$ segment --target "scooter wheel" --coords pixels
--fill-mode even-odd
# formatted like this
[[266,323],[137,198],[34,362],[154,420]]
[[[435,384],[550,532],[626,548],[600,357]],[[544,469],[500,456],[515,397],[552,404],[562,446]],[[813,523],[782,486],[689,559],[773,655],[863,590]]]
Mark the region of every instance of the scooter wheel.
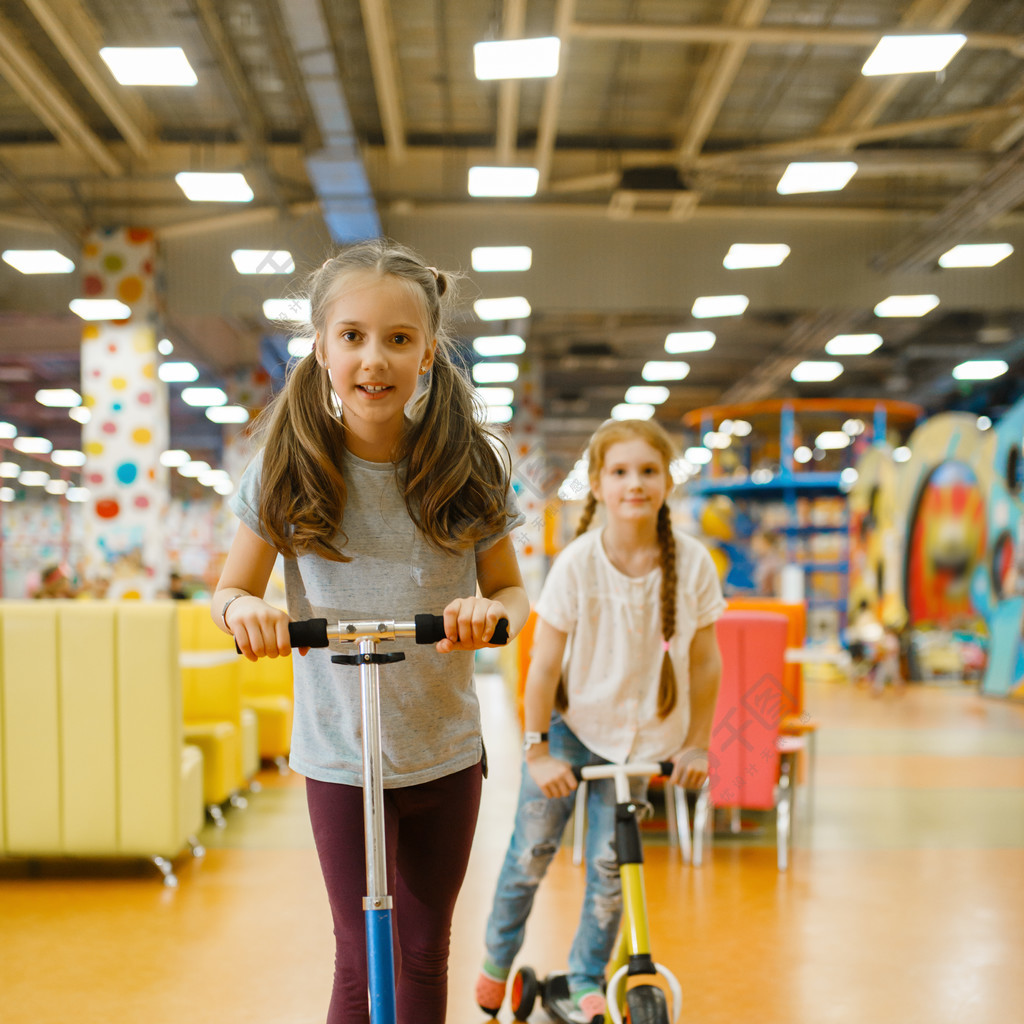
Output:
[[536,974],[532,968],[525,966],[518,969],[513,979],[511,991],[511,1005],[515,1020],[520,1022],[528,1020],[539,993],[539,984]]
[[626,1015],[625,1020],[630,1024],[669,1024],[668,1008],[665,993],[660,989],[651,985],[642,985],[628,991],[626,995]]

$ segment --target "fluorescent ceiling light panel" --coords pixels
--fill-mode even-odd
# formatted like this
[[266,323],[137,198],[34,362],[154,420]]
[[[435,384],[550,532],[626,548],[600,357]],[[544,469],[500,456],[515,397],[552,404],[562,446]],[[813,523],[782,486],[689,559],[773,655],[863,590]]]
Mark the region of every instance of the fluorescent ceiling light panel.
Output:
[[512,419],[513,411],[511,407],[504,405],[492,405],[487,407],[485,419],[489,423],[507,423]]
[[80,405],[82,401],[81,397],[75,389],[65,388],[59,389],[40,389],[35,394],[36,401],[41,405],[52,408],[72,408]]
[[69,309],[83,320],[92,321],[111,321],[128,319],[131,315],[131,310],[129,306],[115,299],[88,299],[81,298],[70,300]]
[[861,73],[866,76],[913,73],[937,72],[945,67],[966,42],[966,36],[957,33],[947,34],[915,35],[889,35],[883,36],[861,69]]
[[669,388],[661,385],[640,385],[627,388],[624,398],[626,403],[633,404],[649,404],[654,405],[661,404],[667,400],[670,394]]
[[101,57],[108,66],[116,80],[122,85],[171,86],[195,86],[198,79],[181,47],[103,47],[99,52]]
[[851,437],[844,431],[840,430],[838,431],[823,431],[816,437],[815,444],[819,449],[826,450],[835,450],[847,447],[851,442]]
[[175,180],[188,199],[193,201],[226,202],[251,202],[255,197],[243,174],[236,172],[180,172],[175,175]]
[[48,454],[52,451],[53,447],[52,443],[47,439],[39,437],[19,436],[13,440],[13,446],[16,450],[26,454]]
[[311,337],[297,337],[289,340],[287,347],[288,352],[291,357],[299,359],[304,358],[312,351],[315,344],[315,338]]
[[1007,372],[1008,366],[1006,361],[999,359],[993,360],[968,360],[956,366],[951,373],[956,380],[990,380]]
[[487,321],[520,319],[529,317],[531,313],[531,308],[527,298],[520,296],[476,300],[473,305],[474,311],[479,319]]
[[708,463],[713,459],[713,454],[708,448],[694,446],[686,449],[683,457],[688,461],[696,465],[703,465]]
[[182,390],[182,400],[190,406],[199,407],[221,406],[227,404],[227,395],[222,389],[214,387],[199,387],[197,388],[186,388]]
[[746,295],[718,295],[716,296],[700,296],[694,301],[691,312],[698,319],[741,315],[748,306],[749,300]]
[[82,503],[87,502],[90,498],[90,492],[88,488],[82,487],[70,487],[65,496],[68,501],[73,502]]
[[86,461],[86,457],[83,451],[63,449],[65,450],[56,450],[51,453],[51,460],[54,464],[67,467],[76,467],[84,465]]
[[714,346],[716,339],[715,333],[710,331],[692,331],[688,332],[673,332],[667,335],[665,341],[665,351],[671,354],[688,353],[710,350]]
[[308,323],[311,316],[311,305],[309,299],[292,298],[290,299],[268,299],[264,301],[262,308],[264,316],[269,320],[296,323]]
[[195,365],[188,361],[163,362],[158,368],[158,376],[161,381],[171,383],[188,383],[197,380],[199,376],[199,371]]
[[996,265],[1015,251],[1011,243],[989,243],[987,244],[958,244],[940,256],[938,262],[940,267],[947,268],[980,267],[990,267]]
[[0,439],[11,439],[17,437],[18,433],[17,427],[12,423],[5,421],[0,421]]
[[19,463],[8,461],[4,461],[0,463],[0,478],[9,479],[16,479],[23,470]]
[[91,411],[88,407],[81,406],[68,409],[68,417],[81,424],[85,424],[90,422],[92,417]]
[[18,482],[23,486],[32,487],[44,487],[50,482],[50,475],[44,471],[37,471],[27,470],[22,472],[18,478]]
[[878,303],[874,308],[875,315],[879,317],[922,317],[939,305],[939,297],[933,294],[921,294],[917,295],[893,295]]
[[485,405],[511,405],[514,399],[514,392],[512,388],[502,387],[477,387],[476,394]]
[[519,374],[519,366],[514,363],[505,362],[503,363],[478,363],[473,366],[472,375],[475,382],[480,383],[509,383],[515,381]]
[[173,343],[168,338],[163,338],[158,342],[157,349],[159,353],[164,356],[172,354],[174,349]]
[[744,437],[750,435],[752,431],[752,425],[747,421],[741,419],[737,419],[732,421],[732,434],[737,437]]
[[883,339],[878,333],[866,333],[864,334],[844,334],[835,336],[826,343],[825,350],[827,354],[835,356],[864,355],[873,352],[881,346]]
[[477,80],[487,80],[552,77],[558,73],[560,40],[557,36],[528,39],[487,41],[474,44],[474,67]]
[[687,376],[690,370],[690,365],[684,361],[655,361],[647,361],[642,368],[642,378],[646,381],[682,380]]
[[611,418],[618,420],[643,419],[643,420],[650,419],[654,416],[655,408],[654,404],[637,404],[624,402],[614,406],[611,411]]
[[791,251],[788,245],[779,243],[775,244],[733,243],[723,260],[723,266],[727,269],[748,269],[753,268],[776,267],[782,264]]
[[531,197],[536,194],[539,182],[539,170],[531,167],[506,167],[476,166],[470,168],[468,176],[468,193],[474,197]]
[[520,335],[510,335],[483,336],[473,339],[473,347],[478,354],[485,357],[517,355],[525,352],[525,341]]
[[211,467],[206,461],[200,460],[192,460],[187,463],[178,467],[179,474],[185,477],[197,478],[202,474],[209,471]]
[[47,493],[59,495],[65,494],[69,488],[69,484],[66,480],[60,479],[51,479],[46,483],[45,488]]
[[291,252],[284,250],[237,249],[232,252],[231,257],[238,273],[247,275],[258,274],[292,274],[295,270],[295,265]]
[[791,372],[791,379],[797,382],[827,382],[836,379],[843,371],[842,363],[830,361],[823,361],[805,360],[797,364]]
[[75,264],[69,259],[59,252],[51,249],[31,250],[18,250],[10,249],[2,252],[2,259],[12,267],[23,274],[64,274],[72,272],[75,268]]
[[191,461],[191,456],[187,451],[179,449],[166,450],[160,455],[159,460],[161,464],[166,467],[178,467],[186,464]]
[[207,408],[205,414],[208,419],[216,423],[230,423],[239,424],[249,422],[249,411],[240,405],[225,405]]
[[474,247],[471,252],[471,258],[473,270],[480,272],[514,271],[518,272],[530,269],[532,262],[532,249],[527,246],[497,246],[493,247]]
[[858,165],[851,161],[824,161],[806,162],[799,161],[790,163],[776,186],[777,193],[785,195],[806,193],[836,191],[843,189],[858,169]]

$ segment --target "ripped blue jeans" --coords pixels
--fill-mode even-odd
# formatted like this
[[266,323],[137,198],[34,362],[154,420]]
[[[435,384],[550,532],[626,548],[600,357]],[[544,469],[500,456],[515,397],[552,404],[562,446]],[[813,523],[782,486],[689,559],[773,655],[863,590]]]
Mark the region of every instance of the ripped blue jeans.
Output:
[[[559,798],[546,798],[531,778],[524,760],[514,830],[498,879],[494,901],[485,932],[487,957],[497,966],[510,969],[522,945],[535,893],[560,843],[566,825],[573,813],[575,794]],[[615,797],[612,779],[588,782],[586,817],[586,885],[580,919],[568,958],[568,979],[571,990],[604,985],[605,968],[614,948],[622,910],[621,884],[614,847]],[[587,749],[556,713],[549,728],[549,748],[552,755],[575,766],[607,762]],[[633,798],[641,800],[645,797],[646,779],[633,779]],[[558,965],[550,965],[537,971],[544,974]]]

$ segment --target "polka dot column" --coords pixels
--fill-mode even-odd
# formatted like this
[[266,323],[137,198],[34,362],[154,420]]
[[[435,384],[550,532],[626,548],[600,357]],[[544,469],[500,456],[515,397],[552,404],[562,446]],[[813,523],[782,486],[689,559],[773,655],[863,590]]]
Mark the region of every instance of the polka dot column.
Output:
[[519,564],[527,591],[533,602],[538,598],[546,570],[545,535],[561,477],[551,471],[540,427],[541,409],[540,401],[542,382],[539,362],[527,356],[520,361],[520,374],[515,386],[516,413],[511,424],[512,430],[510,447],[513,458],[513,482],[520,507],[526,518],[525,524],[516,531],[515,539]]
[[92,415],[83,428],[84,484],[91,493],[85,518],[86,577],[93,578],[102,573],[111,575],[110,597],[151,599],[165,588],[169,571],[163,529],[169,510],[169,475],[158,459],[169,443],[168,387],[157,377],[156,323],[155,240],[151,230],[123,228],[94,232],[85,242],[82,263],[84,295],[94,298],[119,299],[131,308],[131,317],[121,321],[100,321],[87,324],[83,332],[81,364],[83,402]]

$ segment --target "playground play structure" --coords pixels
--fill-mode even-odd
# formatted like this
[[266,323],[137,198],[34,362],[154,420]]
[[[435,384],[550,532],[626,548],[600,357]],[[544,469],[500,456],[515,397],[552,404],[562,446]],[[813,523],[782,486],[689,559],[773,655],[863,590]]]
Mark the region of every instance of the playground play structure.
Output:
[[[699,504],[695,518],[710,544],[728,593],[751,592],[754,582],[749,540],[759,530],[769,529],[784,539],[786,563],[801,566],[810,638],[827,633],[841,639],[851,616],[866,609],[881,624],[903,633],[912,678],[978,678],[983,694],[1024,698],[1024,399],[1011,408],[992,426],[972,413],[946,412],[924,420],[922,409],[908,403],[865,400],[781,400],[693,410],[683,421],[712,450],[712,458],[687,488]],[[849,439],[833,449],[818,442],[832,442],[844,432]]]

